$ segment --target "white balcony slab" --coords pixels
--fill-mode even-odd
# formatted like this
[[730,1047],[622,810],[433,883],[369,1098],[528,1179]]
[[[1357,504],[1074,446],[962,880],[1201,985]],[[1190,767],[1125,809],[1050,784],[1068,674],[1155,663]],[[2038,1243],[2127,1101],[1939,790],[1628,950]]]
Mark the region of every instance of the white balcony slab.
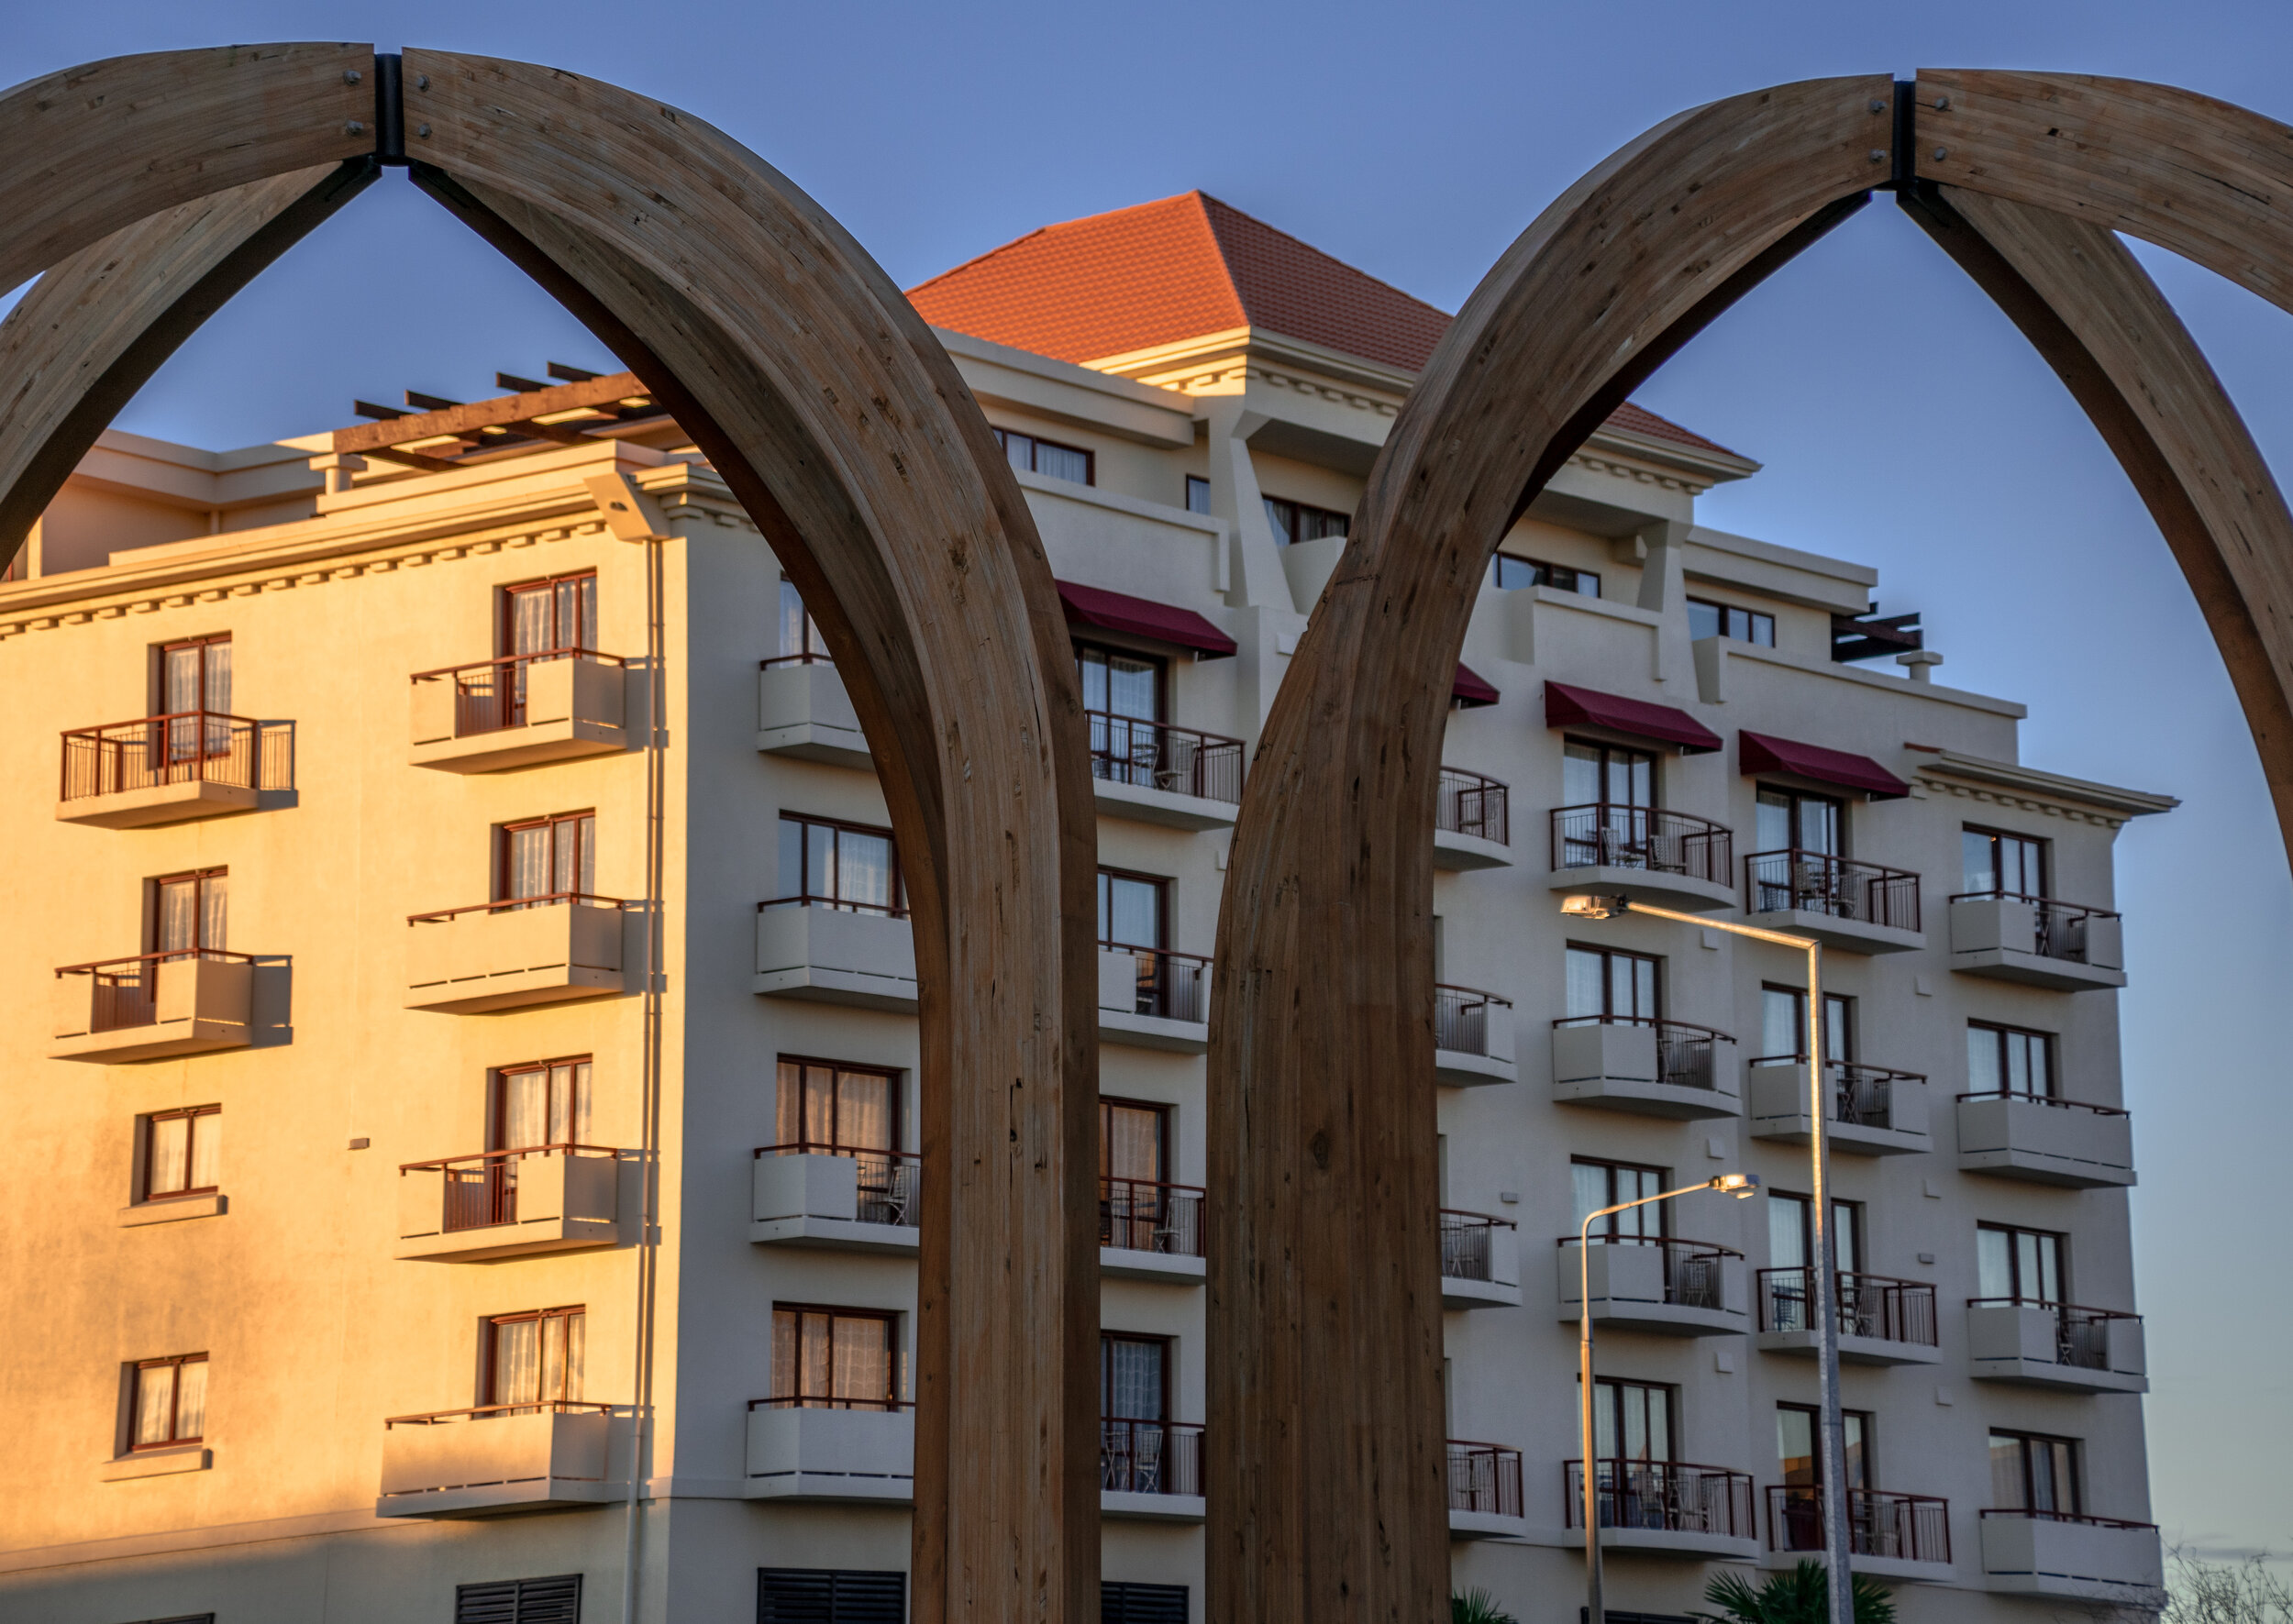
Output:
[[917,994],[913,927],[908,920],[822,906],[768,906],[757,913],[757,972],[753,989],[760,996],[784,997],[900,1012],[914,1012]]
[[1490,1512],[1452,1508],[1447,1513],[1451,1541],[1468,1541],[1490,1539],[1524,1539],[1528,1532],[1527,1519]]
[[1435,1057],[1436,1081],[1445,1087],[1479,1087],[1512,1083],[1519,1080],[1518,1064],[1512,1059],[1437,1048]]
[[[1891,1081],[1888,1127],[1839,1121],[1835,1088],[1827,1078],[1827,1139],[1833,1152],[1850,1154],[1884,1155],[1920,1154],[1933,1148],[1928,1128],[1927,1084],[1898,1077]],[[1812,1137],[1805,1064],[1795,1062],[1745,1067],[1747,1131],[1752,1137],[1782,1143],[1808,1144]]]
[[626,671],[621,666],[591,659],[570,658],[538,661],[526,666],[524,719],[521,725],[465,734],[457,732],[459,707],[454,679],[440,678],[412,683],[410,761],[414,765],[462,773],[486,773],[626,750],[630,743],[625,725]]
[[755,744],[758,751],[860,770],[872,770],[872,757],[844,682],[833,664],[814,663],[770,667],[759,671],[759,720]]
[[1102,1245],[1099,1254],[1102,1276],[1151,1283],[1184,1286],[1201,1286],[1206,1281],[1206,1261],[1203,1257]]
[[403,1169],[399,1177],[400,1236],[393,1254],[397,1260],[447,1263],[480,1263],[542,1254],[615,1245],[621,1237],[616,1219],[619,1164],[614,1157],[548,1155],[522,1157],[515,1163],[515,1222],[454,1230],[444,1229],[446,1175],[438,1168]]
[[2114,916],[2082,916],[2062,920],[2057,926],[2077,957],[2058,956],[2037,952],[2040,913],[2037,904],[2018,898],[1979,897],[1955,900],[1950,903],[1951,967],[1955,971],[2066,991],[2123,988],[2127,981],[2122,967],[2122,922]]
[[2018,1095],[2001,1095],[1959,1099],[1956,1108],[1959,1169],[2067,1188],[2126,1188],[2137,1182],[2132,1164],[2131,1118],[2123,1114],[2107,1114]]
[[[1654,1557],[1696,1560],[1724,1559],[1749,1563],[1757,1561],[1762,1547],[1757,1538],[1740,1538],[1704,1530],[1605,1527],[1600,1530],[1600,1544],[1606,1554],[1634,1553]],[[1570,1532],[1580,1541],[1581,1531],[1574,1529]]]
[[472,1014],[619,994],[623,989],[623,912],[618,907],[576,902],[520,909],[476,910],[408,926],[405,1008],[447,1013]]
[[256,788],[194,779],[73,798],[57,802],[55,816],[58,821],[116,829],[146,827],[255,811],[260,801]]
[[2145,1342],[2143,1323],[2137,1317],[2105,1320],[2105,1347],[2100,1367],[2060,1362],[2056,1314],[2048,1308],[2002,1303],[1972,1305],[1967,1309],[1968,1373],[1973,1378],[2081,1392],[2147,1393]]
[[857,1160],[847,1156],[810,1154],[753,1157],[751,1243],[916,1257],[920,1233],[915,1226],[860,1220]]
[[[1837,1340],[1841,1362],[1874,1365],[1933,1364],[1941,1363],[1941,1350],[1935,1346],[1889,1339],[1843,1333]],[[1811,1330],[1768,1331],[1756,1332],[1755,1344],[1759,1351],[1814,1357],[1818,1354],[1817,1332]]]
[[[1487,1230],[1486,1279],[1444,1273],[1441,1283],[1444,1309],[1469,1309],[1490,1307],[1518,1307],[1522,1301],[1518,1231],[1507,1224],[1498,1223]],[[1445,1245],[1467,1245],[1474,1231],[1468,1230],[1459,1234],[1445,1235]],[[1479,1260],[1462,1253],[1458,1261],[1479,1267]]]
[[2155,1612],[2165,1601],[2162,1550],[2157,1530],[2004,1516],[1980,1518],[1980,1546],[1985,1588],[1996,1592],[2118,1606],[2143,1612]]
[[[1101,950],[1099,954],[1098,1028],[1102,1042],[1189,1055],[1206,1054],[1208,1047],[1208,1022],[1137,1012],[1137,956],[1126,951]],[[1200,1001],[1206,1018],[1208,988]]]
[[151,1007],[156,1019],[147,1023],[100,1031],[92,1030],[96,1003],[94,976],[78,974],[53,978],[53,1036],[46,1050],[47,1057],[105,1064],[150,1060],[246,1047],[251,1043],[253,966],[242,961],[180,958],[150,965],[144,973],[156,977]]
[[[1855,1552],[1850,1555],[1850,1570],[1853,1574],[1908,1582],[1949,1583],[1955,1571],[1952,1563],[1937,1561],[1918,1561],[1905,1558]],[[1827,1568],[1825,1553],[1821,1550],[1779,1552],[1768,1549],[1762,1553],[1759,1566],[1767,1571],[1789,1571],[1804,1561]]]
[[1636,867],[1593,865],[1555,870],[1548,889],[1556,893],[1593,893],[1604,896],[1619,896],[1683,911],[1717,912],[1734,909],[1740,899],[1732,883]]
[[[1512,1006],[1492,1000],[1448,1018],[1436,1016],[1435,1075],[1440,1085],[1474,1088],[1518,1081],[1517,1050],[1519,1020]],[[1470,1047],[1445,1048],[1437,1045],[1444,1035]]]
[[1662,1080],[1656,1029],[1647,1026],[1590,1024],[1552,1028],[1553,1083],[1555,1100],[1676,1120],[1731,1118],[1741,1114],[1733,1044],[1715,1044],[1710,1072],[1712,1088],[1705,1088]]
[[397,1425],[385,1430],[377,1516],[456,1518],[613,1502],[626,1497],[626,1481],[615,1480],[626,1468],[629,1425],[597,1410],[457,1420],[432,1425]]
[[1179,1523],[1201,1523],[1206,1518],[1206,1499],[1203,1496],[1101,1490],[1101,1507],[1102,1518]]
[[914,1422],[913,1410],[899,1411],[759,1407],[748,1410],[744,1497],[904,1505],[914,1500]]
[[1101,815],[1191,831],[1232,828],[1239,812],[1238,804],[1146,785],[1094,776],[1092,782],[1095,804]]
[[1442,1279],[1442,1306],[1446,1310],[1465,1310],[1493,1307],[1519,1307],[1523,1299],[1521,1288],[1517,1282],[1473,1279],[1445,1275]]
[[1450,871],[1469,871],[1511,866],[1516,861],[1512,849],[1509,844],[1454,831],[1436,829],[1435,833],[1435,862],[1436,868]]
[[1745,922],[1767,929],[1811,936],[1828,948],[1868,956],[1917,951],[1926,946],[1924,934],[1809,910],[1790,909],[1747,912]]
[[[1587,1264],[1595,1325],[1602,1330],[1625,1330],[1683,1337],[1745,1333],[1750,1327],[1745,1267],[1742,1258],[1720,1256],[1706,1265],[1715,1271],[1716,1298],[1701,1302],[1667,1301],[1664,1248],[1656,1245],[1594,1243]],[[1577,1245],[1556,1246],[1558,1320],[1572,1322],[1580,1320],[1579,1268]]]

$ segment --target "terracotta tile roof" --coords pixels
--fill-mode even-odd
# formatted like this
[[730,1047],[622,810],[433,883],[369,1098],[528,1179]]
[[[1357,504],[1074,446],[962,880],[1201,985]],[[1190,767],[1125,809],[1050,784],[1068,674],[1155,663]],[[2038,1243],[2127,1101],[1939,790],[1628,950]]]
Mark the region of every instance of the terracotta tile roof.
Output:
[[[1412,372],[1421,370],[1452,316],[1199,191],[1041,228],[908,290],[908,296],[928,323],[1061,360],[1085,363],[1247,326]],[[1621,429],[1726,456],[1725,447],[1629,403],[1610,420]]]

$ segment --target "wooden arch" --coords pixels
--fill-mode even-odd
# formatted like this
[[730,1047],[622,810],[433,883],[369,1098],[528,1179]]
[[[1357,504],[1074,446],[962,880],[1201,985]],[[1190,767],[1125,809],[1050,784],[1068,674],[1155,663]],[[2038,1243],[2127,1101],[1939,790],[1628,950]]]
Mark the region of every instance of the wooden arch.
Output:
[[[54,267],[0,333],[0,514],[7,553],[115,410],[207,313],[388,163],[398,163],[562,300],[676,413],[748,508],[814,610],[861,717],[907,860],[921,997],[925,1223],[919,1289],[914,1599],[918,1620],[1071,1620],[1095,1616],[1097,1593],[1094,823],[1076,680],[1051,576],[1027,508],[956,369],[889,279],[825,212],[738,143],[679,110],[606,84],[526,64],[433,51],[379,58],[368,45],[296,44],[114,58],[30,82],[0,98],[0,289]],[[961,1462],[962,1496],[948,1495],[949,1463]]]
[[2159,522],[2213,630],[2244,706],[2289,840],[2293,842],[2293,525],[2275,482],[2196,346],[2113,231],[2166,246],[2293,310],[2293,131],[2228,105],[2155,85],[2071,76],[1958,72],[1802,82],[1683,113],[1619,151],[1546,209],[1484,279],[1432,357],[1376,462],[1340,564],[1326,586],[1263,731],[1229,860],[1210,1067],[1209,1618],[1288,1624],[1443,1618],[1448,1580],[1437,1258],[1430,829],[1452,673],[1491,554],[1531,498],[1629,392],[1721,311],[1884,187],[1898,197],[2019,324],[2088,410]]

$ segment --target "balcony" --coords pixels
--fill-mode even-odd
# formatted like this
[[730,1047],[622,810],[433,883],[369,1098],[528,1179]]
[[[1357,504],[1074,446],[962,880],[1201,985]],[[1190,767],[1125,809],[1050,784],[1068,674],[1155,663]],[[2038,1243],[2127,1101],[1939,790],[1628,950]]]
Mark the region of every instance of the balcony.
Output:
[[1522,1459],[1519,1450],[1491,1444],[1453,1440],[1447,1442],[1447,1497],[1450,1536],[1454,1541],[1523,1535],[1525,1530]]
[[400,1166],[398,1260],[472,1263],[617,1244],[618,1151],[595,1146],[559,1144],[421,1162]]
[[1744,1254],[1711,1243],[1667,1238],[1594,1235],[1589,1255],[1580,1263],[1576,1249],[1579,1236],[1561,1237],[1556,1248],[1559,1320],[1574,1322],[1580,1320],[1579,1269],[1588,1274],[1594,1321],[1599,1328],[1678,1336],[1740,1334],[1749,1329]]
[[1731,830],[1722,824],[1654,807],[1589,803],[1553,810],[1550,831],[1551,890],[1618,894],[1680,911],[1709,912],[1735,907]]
[[913,1154],[856,1149],[802,1142],[759,1148],[753,1157],[751,1243],[913,1257],[918,1254],[921,1158]]
[[1158,1283],[1191,1286],[1202,1284],[1206,1276],[1202,1218],[1204,1192],[1199,1188],[1137,1179],[1101,1177],[1099,1188],[1099,1232],[1101,1268],[1106,1276]]
[[264,724],[218,713],[191,712],[63,732],[58,820],[108,828],[143,827],[255,810],[262,792],[293,790],[293,729],[287,723]]
[[2162,1553],[2157,1527],[2146,1523],[2053,1512],[2013,1509],[1985,1509],[1979,1514],[1984,1586],[1990,1591],[2112,1605],[2145,1613],[2155,1613],[2165,1603]]
[[1961,1094],[1957,1101],[1958,1165],[1960,1169],[2068,1188],[2126,1188],[2136,1183],[2132,1159],[2130,1114],[2124,1110],[2028,1093]]
[[1437,868],[1458,871],[1509,866],[1514,861],[1509,846],[1509,786],[1495,779],[1446,766],[1440,769],[1435,824],[1435,862]]
[[2121,916],[2112,911],[2018,893],[1976,892],[1950,898],[1951,965],[1955,971],[2068,991],[2124,987]]
[[910,1013],[916,1010],[917,993],[913,927],[904,909],[802,894],[758,904],[756,994]]
[[1735,1064],[1729,1034],[1687,1022],[1634,1017],[1587,1016],[1556,1020],[1553,1027],[1553,1083],[1556,1100],[1678,1120],[1733,1117],[1741,1114]]
[[1517,1224],[1481,1213],[1445,1209],[1439,1213],[1443,1307],[1448,1309],[1467,1309],[1494,1306],[1518,1307],[1523,1299],[1519,1281]]
[[754,1400],[748,1405],[743,1496],[750,1498],[907,1505],[914,1499],[914,1418],[913,1403],[892,1400],[810,1399],[786,1398]]
[[1437,1082],[1447,1086],[1470,1087],[1515,1082],[1518,1078],[1513,1003],[1494,994],[1458,986],[1437,984],[1435,990],[1435,1065]]
[[1968,1306],[1969,1375],[1975,1378],[2084,1392],[2146,1393],[2144,1337],[2140,1315],[2019,1298],[1970,1299]]
[[190,950],[63,967],[56,970],[51,1040],[46,1056],[111,1065],[249,1046],[252,1036],[252,956],[215,950]]
[[621,1501],[626,1495],[626,1473],[631,1425],[606,1404],[553,1401],[532,1405],[497,1406],[396,1417],[386,1420],[377,1515],[384,1517],[459,1518]]
[[847,690],[834,664],[823,654],[800,654],[759,662],[757,751],[864,770],[872,769],[872,757]]
[[617,994],[623,990],[623,912],[627,904],[619,900],[583,893],[568,892],[410,915],[405,1008],[461,1014],[480,1013]]
[[[1936,1300],[1933,1285],[1841,1270],[1837,1276],[1838,1347],[1842,1362],[1887,1365],[1938,1363]],[[1812,1268],[1763,1268],[1756,1276],[1759,1320],[1756,1344],[1761,1350],[1814,1354],[1819,1351],[1813,1297],[1816,1276]]]
[[1832,855],[1793,848],[1750,855],[1745,857],[1746,912],[1753,923],[1813,936],[1826,947],[1867,955],[1910,951],[1923,947],[1919,875]]
[[1152,721],[1087,710],[1084,713],[1088,727],[1094,795],[1099,811],[1104,815],[1194,831],[1234,826],[1243,783],[1245,746],[1241,740]]
[[1099,953],[1098,1027],[1102,1042],[1197,1055],[1208,1052],[1207,1011],[1211,987],[1212,960],[1196,955],[1102,942]]
[[1101,1420],[1101,1505],[1102,1517],[1180,1522],[1202,1522],[1206,1515],[1202,1470],[1202,1425],[1171,1421],[1107,1418]]
[[[1948,1580],[1952,1567],[1947,1501],[1939,1497],[1850,1487],[1846,1491],[1851,1572],[1902,1580]],[[1819,1486],[1776,1485],[1767,1488],[1768,1551],[1797,1560],[1811,1554],[1821,1560],[1824,1550],[1824,1509]]]
[[[1824,1067],[1829,1083],[1826,1124],[1830,1149],[1840,1154],[1883,1155],[1923,1153],[1931,1148],[1925,1078],[1920,1075],[1852,1062],[1831,1062]],[[1780,1055],[1755,1058],[1746,1069],[1746,1098],[1750,1136],[1782,1143],[1807,1144],[1811,1141],[1812,1122],[1808,1099],[1807,1064],[1804,1057]]]
[[620,752],[628,746],[625,721],[625,663],[620,657],[583,649],[563,648],[415,673],[411,679],[411,763],[461,774],[493,772],[574,757]]
[[[1753,1483],[1749,1475],[1717,1467],[1661,1461],[1602,1460],[1596,1463],[1595,1502],[1602,1549],[1698,1559],[1719,1557],[1755,1562],[1759,1551]],[[1584,1493],[1583,1462],[1573,1460],[1564,1463],[1567,1528],[1582,1530]]]

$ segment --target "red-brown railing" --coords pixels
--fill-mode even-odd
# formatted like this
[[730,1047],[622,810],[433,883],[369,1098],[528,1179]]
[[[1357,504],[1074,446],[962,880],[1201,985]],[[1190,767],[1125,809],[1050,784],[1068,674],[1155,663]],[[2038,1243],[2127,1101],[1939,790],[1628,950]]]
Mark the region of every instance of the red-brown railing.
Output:
[[2109,1322],[2115,1320],[2141,1321],[2141,1314],[2126,1311],[2103,1309],[2031,1298],[1998,1297],[1968,1299],[1968,1309],[2006,1306],[2044,1309],[2055,1317],[2056,1350],[2055,1363],[2063,1366],[2097,1370],[2109,1370]]
[[201,960],[253,964],[254,955],[201,948],[171,950],[57,967],[54,976],[87,975],[92,978],[89,1032],[121,1030],[153,1024],[157,1020],[157,990],[160,965],[170,962]]
[[1445,1277],[1492,1282],[1493,1234],[1498,1228],[1517,1229],[1514,1222],[1478,1212],[1443,1209],[1439,1214],[1442,1274]]
[[1435,828],[1509,845],[1509,787],[1501,781],[1457,768],[1445,767],[1440,769]]
[[285,724],[266,724],[222,713],[186,712],[62,732],[60,800],[69,801],[185,782],[203,781],[247,789],[281,790],[293,788],[292,728]]
[[[1757,1538],[1753,1481],[1748,1474],[1711,1466],[1663,1461],[1605,1459],[1595,1462],[1596,1507],[1600,1527],[1708,1534],[1746,1540]],[[1564,1462],[1567,1527],[1582,1528],[1584,1485],[1582,1460]]]
[[1102,1177],[1099,1188],[1100,1244],[1104,1247],[1192,1257],[1202,1257],[1203,1236],[1201,1217],[1204,1191],[1200,1188],[1155,1181]]
[[625,910],[632,905],[622,899],[576,891],[564,891],[503,900],[409,915],[406,920],[410,926],[444,922],[462,914],[477,912],[495,913],[579,903]]
[[1791,848],[1749,855],[1745,860],[1750,912],[1800,911],[1906,931],[1921,931],[1920,878],[1918,874],[1814,851]]
[[1452,1439],[1447,1442],[1447,1491],[1449,1510],[1521,1518],[1524,1515],[1522,1452],[1509,1447]]
[[1239,803],[1244,774],[1244,741],[1193,729],[1100,711],[1086,710],[1092,774],[1097,779],[1124,783],[1233,804]]
[[1448,984],[1436,984],[1435,1009],[1435,1048],[1441,1050],[1482,1056],[1489,1055],[1490,1023],[1496,1011],[1509,1012],[1514,1008],[1511,1000],[1487,991]]
[[617,1158],[620,1153],[613,1148],[567,1143],[501,1150],[401,1165],[401,1176],[418,1171],[439,1170],[443,1187],[442,1232],[449,1232],[512,1224],[517,1221],[516,1164],[528,1157],[559,1154]]
[[[1924,1085],[1924,1075],[1855,1062],[1832,1060],[1825,1063],[1833,1091],[1833,1118],[1842,1123],[1880,1129],[1893,1129],[1892,1107],[1899,1085]],[[1806,1055],[1801,1054],[1755,1057],[1749,1064],[1754,1066],[1791,1066],[1805,1068]]]
[[766,658],[759,661],[759,670],[768,670],[803,665],[818,665],[833,667],[833,657],[824,651],[807,651],[800,653]]
[[616,667],[626,666],[625,658],[585,648],[569,646],[509,656],[411,674],[412,683],[451,679],[455,686],[455,736],[460,737],[525,725],[528,669],[532,665],[573,658]]
[[518,1403],[496,1404],[385,1418],[385,1430],[401,1425],[435,1425],[540,1413],[570,1414],[588,1412],[612,1414],[616,1407],[608,1403],[559,1399],[547,1399]]
[[[1947,1500],[1939,1497],[1851,1487],[1846,1492],[1850,1545],[1852,1555],[1945,1564],[1951,1562]],[[1769,1549],[1778,1552],[1811,1552],[1823,1550],[1824,1512],[1819,1486],[1776,1485],[1768,1487]]]
[[1102,941],[1101,951],[1132,956],[1135,962],[1135,990],[1134,1011],[1137,1014],[1193,1022],[1206,1022],[1212,960],[1206,956],[1170,950]]
[[751,1399],[746,1407],[752,1411],[758,1409],[817,1409],[884,1413],[898,1413],[914,1409],[914,1402],[889,1398],[872,1398],[808,1395],[794,1395]]
[[2035,910],[2035,951],[2042,956],[2079,963],[2088,962],[2087,923],[2093,919],[2121,919],[2118,911],[2023,893],[1993,889],[1953,895],[1948,900],[2015,900],[2030,904]]
[[858,1221],[915,1228],[920,1211],[920,1179],[922,1162],[920,1154],[803,1141],[757,1148],[755,1157],[803,1154],[836,1155],[855,1161],[858,1199]]
[[[1718,1309],[1725,1308],[1722,1276],[1726,1259],[1743,1260],[1744,1254],[1719,1244],[1667,1237],[1594,1233],[1590,1238],[1592,1244],[1652,1246],[1663,1249],[1666,1303],[1676,1306]],[[1556,1244],[1563,1247],[1579,1243],[1579,1236],[1573,1234],[1556,1238]]]
[[1556,1028],[1601,1024],[1653,1027],[1656,1039],[1658,1080],[1666,1085],[1713,1090],[1716,1086],[1716,1044],[1736,1042],[1731,1034],[1690,1022],[1638,1016],[1596,1015],[1558,1018],[1552,1022]]
[[781,907],[818,907],[834,911],[858,913],[898,920],[908,919],[908,911],[903,899],[890,904],[858,900],[833,895],[814,893],[805,889],[796,893],[759,902],[758,911]]
[[[1936,1298],[1933,1285],[1843,1270],[1836,1275],[1839,1333],[1926,1346],[1937,1346]],[[1801,1331],[1812,1329],[1815,1270],[1806,1267],[1761,1269],[1758,1273],[1759,1329],[1764,1331]]]
[[1202,1496],[1202,1424],[1117,1418],[1101,1419],[1101,1487],[1105,1492]]
[[1978,1519],[2012,1518],[2155,1532],[2158,1525],[2148,1522],[2051,1510],[2011,1508],[1992,1508],[1978,1510]]
[[2102,1116],[2124,1117],[2131,1114],[2128,1110],[2067,1099],[2058,1097],[2007,1088],[1964,1093],[1955,1097],[1959,1102],[1979,1099],[2010,1099],[2024,1103],[2060,1109],[2081,1110]]
[[1725,886],[1733,883],[1732,831],[1723,824],[1666,809],[1609,803],[1587,803],[1554,809],[1551,814],[1550,860],[1553,870],[1590,867],[1612,867],[1678,875]]

